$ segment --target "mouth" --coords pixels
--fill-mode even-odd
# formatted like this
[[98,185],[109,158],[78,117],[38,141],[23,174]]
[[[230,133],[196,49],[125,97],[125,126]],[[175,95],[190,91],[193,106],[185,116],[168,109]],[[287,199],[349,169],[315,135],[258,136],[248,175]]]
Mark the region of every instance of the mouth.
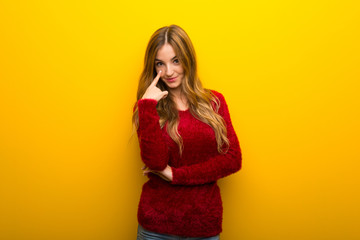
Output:
[[175,81],[177,77],[172,77],[174,78],[166,78],[166,81],[170,82],[174,82]]

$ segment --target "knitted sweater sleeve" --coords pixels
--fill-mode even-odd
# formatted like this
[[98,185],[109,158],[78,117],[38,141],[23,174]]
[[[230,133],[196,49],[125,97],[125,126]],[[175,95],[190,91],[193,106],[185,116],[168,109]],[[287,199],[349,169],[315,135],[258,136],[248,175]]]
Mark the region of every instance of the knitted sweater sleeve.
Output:
[[169,160],[169,156],[168,147],[163,137],[161,128],[159,122],[160,118],[156,110],[157,100],[153,99],[139,99],[137,105],[138,105],[139,125],[137,132],[138,137],[139,141],[140,151],[141,157],[146,166],[153,170],[162,171],[167,165]]
[[230,116],[226,102],[222,94],[217,93],[221,105],[219,109],[219,113],[224,119],[226,124],[227,132],[227,136],[229,140],[229,148],[227,154],[222,154],[218,153],[218,155],[214,156],[203,162],[191,165],[179,167],[178,168],[172,167],[173,179],[170,183],[174,185],[194,185],[203,184],[216,181],[218,179],[239,171],[241,168],[242,156],[240,147],[238,139],[231,122]]

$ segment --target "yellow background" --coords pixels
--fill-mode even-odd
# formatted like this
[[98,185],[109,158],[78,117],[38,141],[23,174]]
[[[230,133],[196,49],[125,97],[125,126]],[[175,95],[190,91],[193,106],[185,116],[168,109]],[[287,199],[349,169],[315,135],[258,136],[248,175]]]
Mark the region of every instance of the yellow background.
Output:
[[148,179],[142,175],[142,167],[136,135],[132,138],[131,116],[146,45],[152,33],[160,27],[174,23],[184,28],[192,39],[198,56],[199,72],[204,87],[224,93],[243,153],[243,168],[237,173],[219,181],[224,205],[224,212],[222,240],[345,240],[360,239],[359,146],[360,14],[358,1],[288,1],[284,0],[268,1],[98,1],[9,1],[0,1],[0,226],[0,240],[64,240],[96,240],[135,239],[137,227],[136,213],[142,185]]

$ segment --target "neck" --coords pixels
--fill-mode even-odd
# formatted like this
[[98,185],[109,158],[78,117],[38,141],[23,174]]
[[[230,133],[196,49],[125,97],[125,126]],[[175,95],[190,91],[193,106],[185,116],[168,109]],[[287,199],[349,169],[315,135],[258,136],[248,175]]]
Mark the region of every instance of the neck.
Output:
[[180,87],[179,87],[175,89],[171,89],[170,91],[174,98],[177,99],[181,99],[183,96],[182,92]]
[[187,101],[186,97],[183,93],[181,88],[179,87],[180,88],[172,89],[170,90],[173,100],[176,102],[178,107],[183,108],[183,106],[187,106]]

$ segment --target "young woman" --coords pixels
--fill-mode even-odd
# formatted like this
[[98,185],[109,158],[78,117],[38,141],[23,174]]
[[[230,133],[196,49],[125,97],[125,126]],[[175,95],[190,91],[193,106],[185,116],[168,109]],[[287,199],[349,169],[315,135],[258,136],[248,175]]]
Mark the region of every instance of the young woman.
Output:
[[132,120],[137,131],[142,161],[146,164],[142,169],[149,179],[143,186],[138,209],[138,240],[155,239],[204,239],[213,240],[218,239],[222,230],[222,217],[223,211],[220,190],[217,184],[218,179],[227,176],[240,170],[242,157],[238,139],[232,125],[227,105],[223,95],[219,92],[203,88],[198,76],[195,52],[190,39],[183,29],[176,25],[171,25],[159,29],[153,34],[148,44],[146,51],[143,71],[140,78]]

